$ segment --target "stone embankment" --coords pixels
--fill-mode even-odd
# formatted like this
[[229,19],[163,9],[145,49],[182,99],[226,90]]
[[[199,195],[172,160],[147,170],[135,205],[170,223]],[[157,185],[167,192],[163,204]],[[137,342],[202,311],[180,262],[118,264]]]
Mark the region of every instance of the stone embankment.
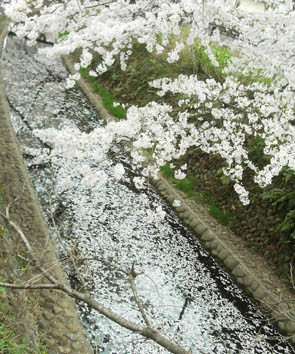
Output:
[[[295,343],[295,297],[275,274],[274,270],[265,261],[262,256],[251,252],[243,240],[234,234],[227,228],[220,225],[209,214],[207,209],[202,205],[198,205],[193,201],[189,199],[171,183],[162,174],[159,179],[153,183],[160,193],[167,201],[171,203],[176,199],[181,200],[181,206],[176,208],[176,210],[185,223],[193,229],[197,237],[214,258],[224,267],[225,267],[239,285],[255,298],[262,307],[276,323],[281,331],[290,338],[293,343]],[[78,85],[98,112],[101,117],[107,121],[114,119],[106,110],[103,105],[100,97],[92,91],[91,86],[85,80],[79,79]],[[63,59],[66,66],[71,73],[75,73],[74,64],[71,57],[65,56]]]
[[[10,218],[16,223],[28,238],[36,254],[40,255],[40,262],[44,268],[49,269],[52,275],[61,282],[67,282],[65,275],[57,258],[55,246],[50,237],[48,229],[43,219],[39,202],[36,196],[27,170],[24,164],[21,152],[13,129],[10,120],[10,114],[2,79],[0,71],[0,184],[3,188],[3,202],[0,206],[2,213],[8,203],[15,201],[11,206]],[[43,289],[45,290],[14,290],[8,291],[9,299],[17,314],[18,331],[22,337],[27,339],[27,344],[32,348],[32,352],[40,353],[39,342],[42,334],[42,340],[46,346],[46,352],[51,354],[68,353],[79,353],[83,354],[94,353],[87,339],[86,333],[78,319],[76,306],[73,300],[61,292]],[[0,264],[1,278],[17,284],[23,283],[29,280],[34,284],[46,282],[29,264],[24,257],[20,258],[19,253],[24,254],[22,243],[15,231],[7,227],[5,233],[1,234],[0,239],[1,260]],[[3,21],[0,25],[0,55],[7,30],[7,24]],[[0,219],[0,224],[5,225],[5,221]]]

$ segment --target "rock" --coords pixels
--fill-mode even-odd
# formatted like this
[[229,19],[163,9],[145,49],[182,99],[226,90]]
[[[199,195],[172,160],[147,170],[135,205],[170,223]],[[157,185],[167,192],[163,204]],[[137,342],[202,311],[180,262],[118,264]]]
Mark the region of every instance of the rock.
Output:
[[265,292],[263,288],[259,286],[253,294],[253,295],[256,299],[261,300],[265,297]]
[[229,268],[229,269],[233,269],[238,263],[238,261],[234,258],[232,256],[228,256],[225,260],[224,262],[225,266]]
[[241,277],[245,276],[245,273],[243,269],[239,264],[238,266],[233,269],[232,273],[234,276]]

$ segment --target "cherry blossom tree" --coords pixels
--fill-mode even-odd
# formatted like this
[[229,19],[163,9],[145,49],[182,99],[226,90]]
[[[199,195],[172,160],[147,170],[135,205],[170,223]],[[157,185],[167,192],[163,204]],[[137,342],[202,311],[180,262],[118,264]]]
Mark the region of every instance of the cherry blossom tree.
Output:
[[[196,39],[200,42],[213,65],[218,66],[211,44],[225,45],[234,53],[224,69],[224,83],[211,78],[203,82],[195,75],[180,75],[175,81],[168,78],[152,81],[151,86],[157,88],[159,96],[169,92],[186,96],[177,103],[181,109],[175,120],[172,106],[151,102],[145,107],[129,107],[126,121],[109,123],[102,131],[89,133],[89,150],[96,146],[103,146],[103,150],[110,149],[114,141],[129,141],[134,168],[140,169],[143,176],[156,178],[161,166],[184,155],[190,147],[197,147],[206,152],[219,154],[225,161],[224,173],[235,182],[234,187],[244,205],[249,203],[248,193],[243,185],[243,172],[247,167],[254,171],[254,181],[261,186],[269,184],[285,165],[294,169],[294,128],[293,121],[295,72],[294,67],[294,10],[292,0],[278,1],[269,0],[264,3],[265,12],[247,12],[230,0],[218,0],[211,2],[200,0],[187,0],[175,1],[141,0],[135,1],[121,0],[115,1],[67,0],[62,2],[37,0],[13,0],[6,7],[6,12],[12,21],[12,27],[18,36],[28,38],[32,45],[41,34],[49,33],[55,43],[52,48],[39,49],[43,54],[48,56],[69,54],[80,48],[81,56],[75,67],[78,73],[67,78],[66,88],[71,88],[80,77],[79,69],[89,67],[94,55],[101,57],[101,61],[89,75],[99,76],[118,60],[125,71],[134,42],[144,44],[149,52],[161,54],[170,43],[171,35],[177,38],[183,27],[190,28],[185,42],[177,41],[167,55],[168,63],[177,61],[181,50],[186,46],[193,45]],[[261,137],[265,143],[264,153],[270,162],[261,169],[249,159],[246,143],[251,137]],[[261,72],[268,82],[241,83],[239,75],[245,76]],[[54,141],[58,144],[58,132],[35,132]],[[101,178],[101,173],[86,177],[92,183]],[[175,173],[175,178],[183,178],[186,174],[182,170]],[[123,175],[122,166],[116,166],[115,173]],[[145,148],[152,150],[152,156],[144,155]],[[142,177],[137,177],[137,186],[142,185]],[[76,136],[77,142],[86,138]]]
[[[231,178],[243,204],[249,204],[249,195],[243,184],[243,173],[247,168],[253,171],[254,181],[261,186],[270,185],[274,176],[278,175],[285,165],[295,170],[294,89],[295,85],[294,38],[295,14],[293,0],[268,0],[264,2],[264,12],[248,12],[242,7],[237,7],[235,0],[217,0],[213,1],[199,0],[139,0],[135,1],[125,0],[11,0],[4,8],[11,21],[11,29],[20,37],[26,37],[32,45],[43,34],[49,35],[53,42],[53,47],[40,49],[42,55],[57,56],[80,51],[81,55],[75,66],[77,73],[68,77],[64,87],[71,88],[80,77],[79,70],[90,66],[94,57],[100,57],[100,62],[89,74],[95,77],[99,76],[115,63],[119,61],[122,70],[126,69],[135,42],[143,44],[150,53],[161,54],[167,49],[167,63],[178,61],[180,52],[187,46],[193,46],[196,40],[204,49],[212,65],[219,66],[212,44],[228,47],[232,54],[223,71],[223,80],[211,78],[204,81],[196,75],[180,75],[177,79],[159,78],[149,84],[157,90],[160,97],[170,92],[175,95],[178,107],[177,113],[172,106],[151,102],[143,107],[128,107],[126,120],[111,122],[86,134],[72,128],[59,131],[53,129],[35,130],[35,135],[51,146],[50,152],[42,155],[37,152],[36,160],[50,159],[53,164],[58,164],[60,155],[81,164],[77,170],[82,183],[91,187],[97,187],[108,178],[102,169],[104,156],[118,143],[126,143],[132,160],[132,167],[138,174],[134,179],[135,185],[141,189],[145,178],[157,178],[160,167],[185,155],[189,149],[196,147],[208,153],[218,154],[225,162],[223,173]],[[246,143],[251,138],[259,138],[264,140],[264,153],[269,162],[263,167],[256,166],[249,156]],[[48,288],[57,288],[73,296],[73,290],[59,284],[40,266],[40,271],[49,282]],[[113,167],[114,179],[119,180],[125,177],[124,168],[120,163]],[[263,75],[262,80],[244,82],[239,78],[254,75]],[[174,172],[177,179],[185,178],[186,167],[182,167]],[[131,287],[137,275],[133,268],[124,275],[130,277]],[[67,176],[63,188],[68,188],[75,176]],[[184,42],[179,35],[184,27],[189,31]],[[149,329],[149,323],[139,301],[138,306]],[[95,169],[82,164],[85,159],[91,160]],[[22,230],[17,231],[22,238]],[[9,217],[4,215],[9,223]]]

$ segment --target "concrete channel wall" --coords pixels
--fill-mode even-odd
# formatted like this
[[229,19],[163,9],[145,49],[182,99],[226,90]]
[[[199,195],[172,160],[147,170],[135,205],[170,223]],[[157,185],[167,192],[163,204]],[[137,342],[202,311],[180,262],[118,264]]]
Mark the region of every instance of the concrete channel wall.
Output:
[[[274,270],[265,261],[262,256],[250,252],[243,240],[234,234],[228,229],[218,224],[217,221],[210,216],[207,209],[201,205],[197,205],[194,201],[189,199],[180,191],[167,179],[161,174],[159,179],[153,182],[159,192],[171,205],[175,199],[181,200],[181,206],[175,209],[184,222],[194,231],[196,236],[210,253],[232,276],[235,281],[251,295],[276,323],[281,332],[289,337],[294,344],[295,342],[295,297],[275,274]],[[90,85],[83,78],[78,81],[78,85],[104,120],[109,121],[115,118],[110,115],[103,106],[101,98],[93,92]],[[63,59],[65,65],[72,74],[76,73],[71,56],[64,56]]]
[[[10,114],[0,69],[0,184],[3,188],[3,195],[4,203],[0,206],[2,213],[7,203],[16,200],[11,207],[10,217],[22,230],[29,240],[36,254],[40,254],[40,262],[45,268],[50,270],[51,274],[61,282],[67,282],[65,275],[58,260],[55,247],[43,218],[40,205],[36,196],[17,141],[10,119]],[[94,353],[88,341],[86,333],[78,318],[76,305],[73,300],[61,292],[44,289],[40,291],[26,290],[14,290],[9,292],[9,298],[16,313],[20,331],[27,340],[34,353],[40,353],[39,343],[41,332],[46,346],[46,352],[51,354],[68,353],[79,353],[83,354]],[[40,275],[33,271],[28,274],[29,268],[25,270],[20,268],[26,268],[27,264],[20,263],[20,259],[15,256],[18,251],[24,254],[22,244],[14,231],[7,227],[4,237],[0,237],[0,248],[3,253],[5,249],[5,266],[0,275],[10,282],[19,283]],[[7,31],[7,24],[2,22],[0,26],[0,55],[2,51],[3,44]],[[49,283],[41,277],[33,283]],[[0,219],[0,223],[5,226],[5,221]]]

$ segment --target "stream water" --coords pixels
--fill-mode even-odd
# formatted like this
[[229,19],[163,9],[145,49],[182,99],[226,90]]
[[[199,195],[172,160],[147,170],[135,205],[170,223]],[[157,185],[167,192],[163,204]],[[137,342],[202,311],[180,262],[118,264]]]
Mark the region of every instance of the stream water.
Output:
[[[188,228],[183,226],[175,214],[150,186],[146,185],[144,189],[139,191],[128,181],[120,184],[109,177],[103,185],[89,189],[77,177],[65,188],[63,178],[81,167],[66,158],[59,158],[59,164],[53,165],[49,160],[38,158],[40,153],[45,154],[51,147],[33,134],[34,129],[56,128],[61,132],[67,127],[78,128],[87,133],[102,123],[79,89],[64,90],[60,85],[68,74],[59,59],[48,59],[36,54],[36,48],[28,47],[25,42],[8,37],[2,61],[3,74],[13,122],[32,179],[54,238],[59,239],[59,250],[61,258],[69,258],[72,254],[102,259],[72,266],[69,262],[65,267],[73,286],[89,291],[96,299],[128,319],[143,323],[129,285],[120,269],[129,269],[135,261],[135,270],[144,273],[136,278],[137,290],[153,326],[195,353],[200,349],[205,353],[294,353],[295,351],[276,330],[251,300],[247,298],[202,247]],[[109,321],[83,304],[79,304],[81,318],[97,353],[134,353],[147,354],[168,352],[150,341],[147,341]],[[128,160],[120,148],[112,157],[128,166]],[[166,212],[164,219],[159,221],[156,215],[161,208]],[[106,162],[103,166],[107,174],[111,169],[111,165]],[[84,165],[92,163],[85,159]]]

